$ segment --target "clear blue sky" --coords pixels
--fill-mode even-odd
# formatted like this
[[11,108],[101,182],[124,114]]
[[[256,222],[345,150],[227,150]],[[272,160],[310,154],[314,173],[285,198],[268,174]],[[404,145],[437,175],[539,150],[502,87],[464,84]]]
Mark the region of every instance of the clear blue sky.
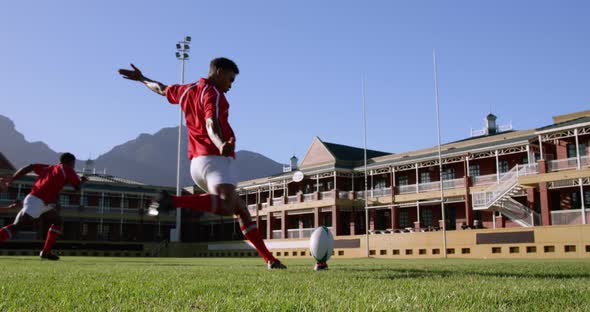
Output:
[[8,1],[0,12],[0,113],[14,120],[18,129],[30,141],[42,140],[56,151],[72,151],[82,158],[99,155],[143,133],[152,133],[177,124],[178,111],[163,98],[151,93],[141,85],[121,79],[115,71],[133,61],[149,77],[168,83],[177,83],[180,78],[180,66],[174,55],[176,42],[187,34],[193,37],[191,59],[187,65],[187,80],[195,80],[206,74],[209,60],[223,55],[235,60],[242,71],[228,96],[231,106],[230,119],[238,138],[238,149],[253,150],[285,164],[293,153],[301,159],[315,135],[328,142],[362,146],[361,76],[367,78],[368,148],[392,152],[400,152],[436,145],[436,126],[433,81],[432,49],[438,50],[442,137],[445,142],[466,138],[471,128],[481,128],[484,117],[490,110],[499,117],[499,124],[511,122],[517,130],[549,125],[552,116],[590,108],[590,1],[177,1]]

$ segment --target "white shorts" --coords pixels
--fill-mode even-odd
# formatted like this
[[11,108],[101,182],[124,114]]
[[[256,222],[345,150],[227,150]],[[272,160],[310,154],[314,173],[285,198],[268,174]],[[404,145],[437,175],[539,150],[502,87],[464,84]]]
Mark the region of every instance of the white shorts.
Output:
[[53,204],[46,205],[41,199],[35,196],[29,194],[24,198],[22,211],[28,215],[36,219],[46,212],[55,208],[55,205]]
[[216,186],[222,184],[228,184],[237,185],[237,179],[234,172],[233,165],[234,159],[230,157],[211,155],[205,155],[203,156],[199,156],[191,160],[191,176],[196,185],[207,193],[217,195]]

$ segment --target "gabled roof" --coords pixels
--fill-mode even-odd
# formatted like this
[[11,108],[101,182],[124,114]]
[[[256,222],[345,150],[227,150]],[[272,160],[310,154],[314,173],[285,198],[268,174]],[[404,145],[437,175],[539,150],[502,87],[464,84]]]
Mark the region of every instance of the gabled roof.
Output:
[[[323,142],[326,147],[327,147],[337,160],[352,161],[357,161],[364,160],[364,149],[350,146],[327,142]],[[379,157],[391,154],[391,153],[367,149],[367,158]]]
[[536,129],[537,132],[544,131],[561,128],[578,124],[586,123],[590,123],[590,117],[586,116],[582,117],[581,117],[561,122],[555,123],[551,125],[539,128]]
[[[301,168],[306,168],[329,165],[347,168],[351,168],[364,160],[364,149],[335,143],[323,142],[319,137],[315,137],[300,165]],[[392,154],[374,150],[367,150],[367,159],[388,155]]]

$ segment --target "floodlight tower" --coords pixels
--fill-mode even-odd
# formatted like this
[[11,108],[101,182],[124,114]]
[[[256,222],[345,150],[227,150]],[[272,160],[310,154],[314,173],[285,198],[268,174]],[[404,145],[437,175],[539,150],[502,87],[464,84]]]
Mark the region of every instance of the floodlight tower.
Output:
[[[181,61],[181,84],[184,84],[184,71],[185,63],[189,58],[190,47],[191,37],[187,35],[183,40],[179,41],[176,45],[176,58]],[[180,161],[182,128],[183,114],[182,107],[183,106],[179,105],[179,124],[178,135],[177,158],[177,165],[176,188],[176,195],[179,196],[181,195],[180,177]],[[180,242],[181,228],[181,208],[176,208],[176,232],[175,236],[171,240],[176,242]]]

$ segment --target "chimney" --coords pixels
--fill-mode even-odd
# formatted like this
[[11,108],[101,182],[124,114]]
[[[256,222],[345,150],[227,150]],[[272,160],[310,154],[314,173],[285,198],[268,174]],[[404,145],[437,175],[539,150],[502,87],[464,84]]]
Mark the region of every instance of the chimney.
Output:
[[497,133],[497,128],[496,121],[497,117],[491,113],[487,115],[485,120],[486,124],[485,126],[488,135],[495,134]]

